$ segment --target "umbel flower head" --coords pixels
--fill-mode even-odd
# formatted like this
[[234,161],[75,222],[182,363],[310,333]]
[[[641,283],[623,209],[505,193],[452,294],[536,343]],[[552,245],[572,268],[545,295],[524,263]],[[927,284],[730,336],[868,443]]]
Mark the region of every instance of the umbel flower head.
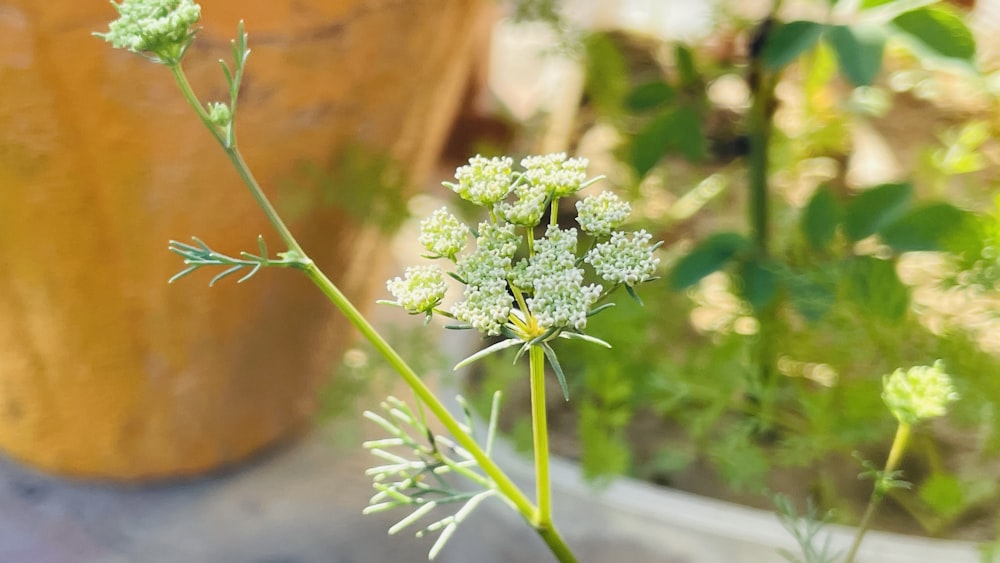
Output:
[[[435,313],[457,320],[487,335],[504,335],[510,342],[545,346],[553,338],[578,338],[606,344],[583,333],[592,314],[607,305],[598,304],[620,285],[635,297],[632,287],[653,279],[659,260],[652,255],[659,244],[651,244],[651,235],[643,230],[629,235],[619,230],[629,214],[629,205],[609,192],[586,198],[577,205],[577,222],[583,231],[558,226],[558,200],[575,194],[595,180],[586,181],[586,160],[559,154],[529,156],[520,161],[522,170],[514,170],[512,158],[477,156],[456,170],[456,183],[444,183],[466,201],[485,207],[489,218],[472,230],[446,209],[439,209],[421,223],[419,241],[428,252],[427,258],[451,262],[454,267],[450,275],[465,285],[462,297],[449,308],[438,308],[442,296],[417,292],[417,288],[439,287],[435,284],[416,283],[426,272],[407,269],[406,278],[390,281],[390,290],[398,299],[393,303],[413,312]],[[589,251],[578,251],[579,236],[585,236]],[[584,283],[596,275],[609,284]],[[546,222],[545,234],[535,239],[538,226]],[[466,249],[470,232],[475,237],[474,247]]]
[[200,19],[201,7],[192,0],[124,0],[117,4],[112,2],[119,14],[118,18],[110,23],[108,32],[93,34],[111,43],[113,47],[126,49],[130,51],[148,56],[158,62],[173,64],[178,62],[193,40],[195,33],[193,27]]
[[944,372],[944,363],[939,359],[931,366],[916,366],[905,371],[898,369],[891,374],[884,377],[883,399],[889,409],[899,422],[912,425],[921,421],[946,414],[948,403],[958,399],[958,395],[954,389],[949,375]]

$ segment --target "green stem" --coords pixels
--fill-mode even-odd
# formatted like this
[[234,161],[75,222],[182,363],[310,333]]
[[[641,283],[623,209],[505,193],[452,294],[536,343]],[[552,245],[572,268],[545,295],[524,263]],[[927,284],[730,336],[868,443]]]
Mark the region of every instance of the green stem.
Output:
[[[844,563],[853,563],[864,536],[870,528],[872,520],[885,493],[882,489],[881,480],[877,480],[865,512],[858,526],[858,530]],[[896,468],[908,444],[911,433],[911,426],[904,422],[900,422],[895,436],[882,474],[883,478],[887,478]]]
[[[501,494],[508,498],[525,519],[535,528],[560,563],[575,563],[576,559],[563,539],[551,524],[550,509],[543,510],[535,507],[527,497],[464,429],[460,423],[419,377],[340,290],[315,264],[305,253],[268,199],[249,169],[235,143],[235,136],[231,144],[210,119],[207,112],[194,93],[179,63],[168,65],[186,100],[228,155],[233,165],[269,221],[292,252],[298,255],[297,265],[386,360],[461,446],[470,453]],[[542,359],[542,350],[538,347],[539,363]],[[548,514],[547,518],[539,518],[539,514]],[[535,363],[533,346],[532,365]]]
[[547,420],[545,392],[544,353],[542,347],[537,345],[531,347],[529,352],[532,424],[533,433],[537,511],[534,521],[535,525],[540,529],[551,527],[552,520],[551,507],[551,493],[549,469],[549,454]]
[[[775,88],[779,78],[779,72],[768,71],[758,53],[750,62],[750,85],[752,92],[752,103],[748,117],[748,132],[749,152],[747,157],[748,177],[748,215],[754,252],[753,259],[763,263],[770,254],[770,217],[768,184],[769,172],[769,149],[772,135],[775,98]],[[759,324],[757,352],[758,356],[757,391],[749,398],[758,411],[758,419],[762,432],[769,432],[772,423],[777,380],[776,355],[773,344],[777,311],[776,303],[772,303],[756,313]],[[761,35],[754,40],[759,45],[763,45],[781,4],[780,0],[775,0],[768,17],[761,26]]]
[[236,143],[234,134],[229,134],[233,142],[228,142],[226,137],[210,119],[208,113],[195,94],[180,64],[176,63],[168,66],[184,97],[206,127],[224,150],[244,183],[249,189],[256,202],[290,251],[296,253],[304,259],[306,255],[267,197],[264,192],[244,161]]

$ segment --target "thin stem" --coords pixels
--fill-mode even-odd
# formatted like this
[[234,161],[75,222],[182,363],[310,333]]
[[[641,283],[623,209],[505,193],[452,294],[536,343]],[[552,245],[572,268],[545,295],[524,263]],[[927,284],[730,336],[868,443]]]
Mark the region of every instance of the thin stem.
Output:
[[[881,483],[877,480],[868,504],[860,522],[853,543],[843,563],[853,563],[864,537],[871,525],[872,520],[885,493],[882,489]],[[911,433],[911,425],[900,421],[882,474],[885,479],[895,470],[908,444]]]
[[207,112],[195,94],[180,64],[176,63],[168,66],[184,97],[206,127],[224,150],[234,166],[236,170],[270,223],[278,233],[290,251],[298,254],[305,259],[306,255],[267,197],[244,161],[235,141],[235,135],[229,135],[233,138],[231,144],[209,117]]
[[531,404],[536,486],[536,500],[538,509],[534,521],[536,526],[540,529],[551,527],[552,522],[551,505],[551,491],[549,469],[549,454],[547,420],[545,393],[544,352],[540,345],[531,346],[529,353],[530,369]]

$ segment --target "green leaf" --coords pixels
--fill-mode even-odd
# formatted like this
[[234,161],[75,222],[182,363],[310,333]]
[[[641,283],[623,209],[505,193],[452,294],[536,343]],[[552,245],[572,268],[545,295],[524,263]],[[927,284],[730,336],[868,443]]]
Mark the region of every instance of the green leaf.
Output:
[[707,238],[697,245],[690,253],[679,260],[670,275],[670,284],[672,288],[679,290],[692,286],[708,275],[720,269],[738,253],[750,247],[749,240],[737,233],[724,233],[715,234]]
[[891,20],[895,27],[915,41],[933,56],[969,62],[973,62],[976,51],[975,39],[971,31],[959,15],[952,10],[940,5],[934,5],[904,13]]
[[800,227],[806,239],[813,248],[820,249],[827,247],[835,236],[836,228],[843,215],[843,207],[828,186],[820,186],[810,199],[804,210],[800,223]]
[[630,147],[630,161],[635,171],[640,177],[645,176],[668,152],[678,152],[694,162],[703,159],[707,151],[707,145],[698,115],[692,108],[680,107],[658,115],[643,128],[634,138]]
[[828,276],[818,273],[818,275],[802,275],[792,276],[784,281],[788,288],[790,304],[809,322],[816,322],[823,318],[836,302],[836,287],[834,281]]
[[498,342],[473,354],[456,364],[453,369],[457,370],[483,358],[490,354],[521,344],[521,340],[510,339]]
[[836,54],[841,71],[848,80],[856,86],[866,86],[871,84],[881,67],[885,40],[884,32],[878,26],[870,25],[861,25],[851,26],[836,25],[827,27],[826,40],[832,47]]
[[605,114],[612,115],[620,113],[628,82],[628,72],[624,56],[615,42],[607,34],[593,34],[587,38],[585,43],[586,55],[586,78],[585,89],[588,95],[598,110]]
[[858,256],[849,263],[847,271],[845,288],[846,296],[865,312],[893,321],[902,320],[907,311],[909,303],[909,290],[902,282],[896,273],[894,261],[882,260],[869,256]]
[[638,176],[643,178],[665,155],[669,149],[673,114],[671,112],[657,116],[635,135],[630,146],[629,155],[629,161]]
[[930,476],[919,488],[918,495],[936,513],[948,519],[958,516],[966,506],[966,496],[961,483],[955,476],[937,473]]
[[845,232],[851,240],[856,241],[872,235],[895,221],[903,215],[910,203],[912,196],[912,186],[908,183],[893,183],[880,185],[866,190],[852,197],[847,205],[843,223]]
[[742,263],[738,273],[742,295],[755,310],[760,310],[771,304],[777,294],[778,286],[777,277],[772,268],[756,259],[750,259]]
[[539,345],[542,347],[544,354],[557,377],[558,382],[561,388],[564,400],[569,401],[569,394],[568,385],[563,371],[554,350],[547,344],[543,342]]
[[814,45],[822,33],[824,26],[818,22],[801,20],[780,24],[769,33],[761,54],[762,61],[767,68],[773,71],[779,70],[790,63]]
[[632,89],[625,98],[624,103],[627,110],[634,112],[639,112],[655,108],[668,102],[674,98],[676,91],[667,83],[661,80],[657,80],[642,84]]
[[930,204],[914,209],[880,231],[883,241],[897,252],[933,250],[943,250],[948,239],[962,228],[965,221],[971,219],[971,214],[948,203],[939,202]]
[[690,48],[678,42],[675,47],[674,54],[674,63],[677,73],[679,86],[686,89],[695,86],[701,82],[695,63],[693,54]]
[[697,162],[703,160],[707,153],[707,143],[703,131],[700,117],[694,108],[680,107],[674,114],[671,146],[683,155],[690,161]]

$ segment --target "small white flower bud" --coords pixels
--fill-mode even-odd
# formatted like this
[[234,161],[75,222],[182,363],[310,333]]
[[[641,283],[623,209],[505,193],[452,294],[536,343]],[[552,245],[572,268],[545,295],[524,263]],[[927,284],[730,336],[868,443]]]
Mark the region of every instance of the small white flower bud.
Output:
[[405,280],[397,277],[387,282],[387,287],[390,293],[397,299],[397,303],[412,314],[431,312],[444,298],[447,287],[444,281],[442,271],[435,265],[411,267],[407,268],[405,272]]
[[950,378],[944,371],[944,363],[940,359],[931,366],[916,366],[905,371],[898,369],[883,378],[883,400],[899,422],[911,425],[926,419],[942,416],[947,413],[947,404],[958,399]]

